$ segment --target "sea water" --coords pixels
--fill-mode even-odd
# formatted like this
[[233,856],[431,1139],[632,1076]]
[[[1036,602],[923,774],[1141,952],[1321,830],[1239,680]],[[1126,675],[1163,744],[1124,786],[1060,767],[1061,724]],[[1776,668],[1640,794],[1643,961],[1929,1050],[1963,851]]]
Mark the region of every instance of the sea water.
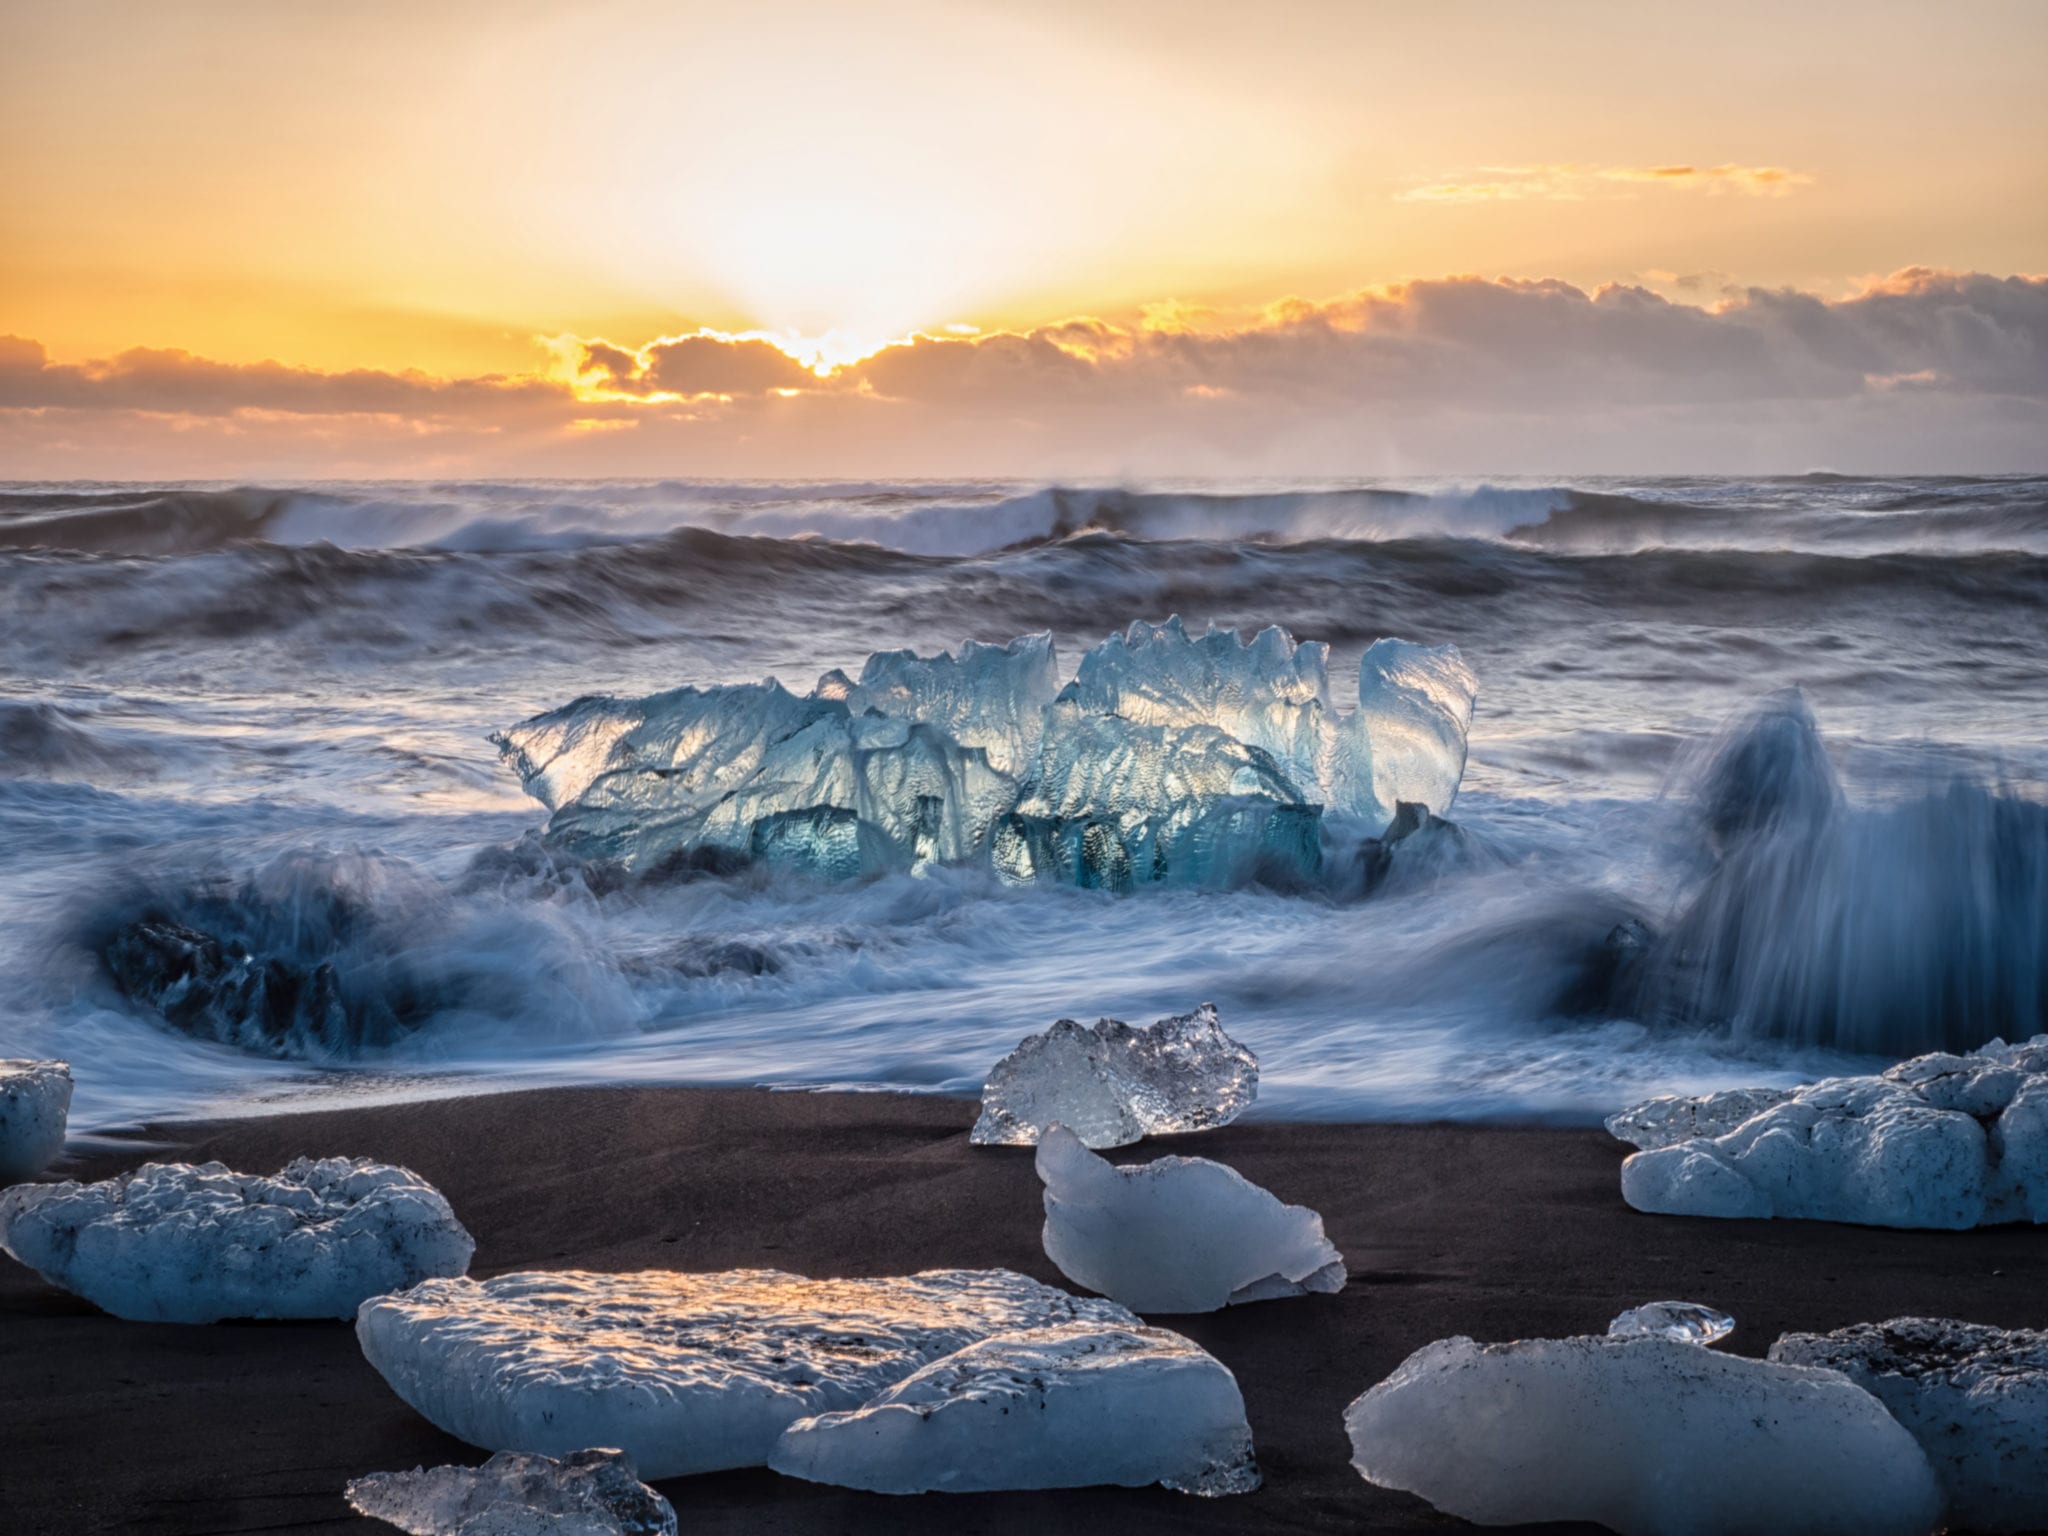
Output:
[[[89,1131],[173,1116],[572,1082],[725,1083],[975,1091],[994,1060],[1058,1016],[1146,1021],[1210,1002],[1261,1061],[1260,1114],[1300,1118],[1536,1117],[1589,1123],[1649,1093],[1795,1081],[1913,1048],[1916,1010],[1866,1027],[1855,979],[1798,974],[1796,1017],[1770,1015],[1809,938],[1792,929],[1697,1011],[1574,1002],[1586,954],[1625,921],[1666,932],[1711,889],[1713,849],[1683,799],[1688,769],[1728,720],[1779,688],[1803,690],[1856,823],[1831,858],[1780,857],[1771,876],[1837,913],[1827,932],[1864,925],[1907,965],[1962,948],[2000,976],[2040,967],[2038,832],[2048,765],[2048,479],[1869,480],[1817,475],[1783,479],[1078,487],[998,483],[726,484],[647,482],[0,486],[0,1056],[63,1056],[78,1078],[72,1124]],[[547,822],[485,737],[578,696],[777,678],[799,693],[878,650],[946,648],[1049,630],[1065,664],[1129,621],[1171,616],[1328,642],[1334,678],[1382,636],[1458,646],[1481,683],[1456,819],[1487,856],[1369,897],[1313,888],[1112,892],[1012,885],[976,864],[832,883],[752,870],[607,886],[550,877],[520,850]],[[151,911],[201,919],[252,889],[245,939],[378,980],[403,1001],[405,1029],[282,1057],[195,1038],[116,986],[105,956],[121,926]],[[1987,1008],[1930,988],[1926,1043],[2048,1026],[2024,986]],[[1931,858],[1953,896],[1864,912],[1873,892],[1923,890]]]

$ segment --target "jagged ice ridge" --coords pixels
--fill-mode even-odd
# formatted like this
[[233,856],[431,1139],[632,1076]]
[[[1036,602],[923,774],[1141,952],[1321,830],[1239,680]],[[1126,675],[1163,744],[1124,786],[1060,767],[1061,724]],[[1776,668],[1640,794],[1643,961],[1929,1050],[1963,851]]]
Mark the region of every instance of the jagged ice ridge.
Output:
[[1380,639],[1361,658],[1356,709],[1340,713],[1330,693],[1326,648],[1269,626],[1248,643],[1228,629],[1190,636],[1176,617],[1161,626],[1138,622],[1086,653],[1064,688],[1047,634],[925,658],[903,651],[873,654],[857,680],[835,670],[800,698],[775,681],[677,690],[637,700],[590,695],[492,736],[530,793],[550,809],[549,842],[569,853],[645,872],[679,861],[712,867],[760,861],[830,878],[986,858],[1008,879],[1125,888],[1144,884],[1220,885],[1317,873],[1325,818],[1366,838],[1384,832],[1402,802],[1448,812],[1462,775],[1476,680],[1455,649]]
[[1087,1027],[1067,1018],[1024,1040],[989,1071],[970,1141],[985,1145],[1034,1145],[1055,1122],[1064,1126],[1090,1148],[1127,1145],[1146,1136],[1193,1132],[1231,1123],[1257,1097],[1257,1056],[1223,1031],[1213,1003],[1194,1010],[1138,1029],[1109,1018]]

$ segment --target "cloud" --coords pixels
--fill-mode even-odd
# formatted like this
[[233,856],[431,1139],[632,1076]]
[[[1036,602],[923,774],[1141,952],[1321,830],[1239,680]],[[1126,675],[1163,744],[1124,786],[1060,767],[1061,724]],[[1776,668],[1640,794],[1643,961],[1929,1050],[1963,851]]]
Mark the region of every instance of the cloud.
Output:
[[135,410],[209,416],[259,409],[298,415],[375,414],[487,415],[568,400],[567,390],[537,377],[484,376],[449,380],[421,373],[356,370],[330,372],[270,362],[227,364],[175,349],[132,348],[109,359],[76,364],[55,364],[39,342],[15,336],[0,337],[0,410],[23,407],[98,410]]
[[578,383],[588,390],[642,396],[728,396],[807,387],[818,382],[816,373],[771,341],[749,336],[734,336],[706,330],[691,335],[661,338],[631,351],[601,340],[575,343],[581,350],[572,367]]
[[1840,300],[1792,290],[1744,288],[1703,304],[1623,283],[1587,290],[1556,279],[1432,278],[1319,300],[1289,299],[1237,317],[1166,303],[1128,324],[1087,316],[1020,331],[912,336],[821,377],[768,340],[703,332],[629,347],[598,339],[552,338],[553,365],[532,375],[466,378],[218,363],[173,351],[135,349],[105,361],[57,364],[32,340],[0,338],[0,476],[165,474],[173,461],[191,474],[472,472],[755,475],[1405,473],[1803,469],[1819,462],[1867,469],[2039,469],[2048,437],[2048,279],[1909,268]]
[[1395,201],[1449,203],[1540,200],[1574,201],[1635,195],[1625,188],[1647,186],[1665,189],[1780,197],[1815,182],[1814,175],[1780,166],[1752,166],[1729,163],[1714,165],[1591,166],[1565,163],[1486,167],[1446,177],[1419,181],[1394,194]]

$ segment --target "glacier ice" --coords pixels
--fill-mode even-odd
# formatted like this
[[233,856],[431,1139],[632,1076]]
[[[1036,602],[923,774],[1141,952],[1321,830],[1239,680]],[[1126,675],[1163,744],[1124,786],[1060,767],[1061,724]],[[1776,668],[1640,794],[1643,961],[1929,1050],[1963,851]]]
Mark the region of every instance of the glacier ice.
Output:
[[983,1145],[1033,1145],[1054,1122],[1065,1126],[1090,1148],[1128,1145],[1144,1137],[1210,1129],[1233,1122],[1257,1096],[1257,1056],[1224,1032],[1213,1003],[1194,1010],[1139,1029],[1109,1018],[1087,1027],[1067,1018],[1024,1040],[989,1071],[971,1141]]
[[1941,1497],[1925,1454],[1875,1398],[1834,1372],[1747,1359],[1660,1337],[1539,1339],[1488,1345],[1458,1336],[1426,1345],[1350,1405],[1345,1419],[1359,1473],[1377,1485],[1416,1493],[1444,1512],[1485,1525],[1589,1520],[1627,1536],[1724,1536],[1731,1532],[1796,1531],[1821,1536],[1922,1536],[1936,1528]]
[[1233,631],[1215,628],[1191,638],[1177,617],[1157,626],[1138,620],[1085,653],[1061,697],[1087,713],[1117,716],[1141,726],[1209,726],[1269,756],[1295,786],[1312,787],[1323,778],[1329,715],[1326,643],[1297,641],[1279,626],[1269,626],[1245,644]]
[[926,659],[906,650],[871,654],[857,683],[831,672],[819,684],[820,695],[840,695],[855,717],[870,710],[888,717],[931,724],[965,747],[982,749],[997,772],[1018,775],[1036,752],[1044,708],[1059,691],[1056,653],[1049,633],[1040,633],[997,646],[969,640],[957,656],[942,652]]
[[929,1364],[858,1409],[800,1419],[784,1432],[769,1461],[772,1469],[808,1480],[884,1493],[965,1492],[1160,1483],[1177,1491],[1216,1496],[1252,1491],[1260,1482],[1239,1388],[1223,1364],[1178,1334],[1152,1328],[1078,1323],[996,1336]]
[[844,698],[795,696],[771,679],[760,684],[681,690],[636,702],[586,698],[496,737],[529,789],[553,807],[549,842],[580,858],[613,860],[634,871],[652,870],[675,858],[712,855],[796,868],[822,878],[842,879],[894,866],[963,859],[985,845],[991,824],[1014,803],[1015,785],[980,748],[966,747],[929,723],[867,711],[855,716]]
[[349,1318],[365,1298],[409,1286],[429,1277],[461,1275],[475,1246],[438,1191],[408,1170],[359,1159],[296,1160],[273,1176],[240,1174],[215,1161],[201,1165],[153,1163],[100,1182],[21,1185],[0,1193],[0,1247],[47,1279],[121,1318],[202,1324],[232,1318]]
[[1231,1371],[1185,1337],[1153,1327],[1074,1323],[990,1337],[928,1364],[858,1408],[799,1419],[781,1435],[768,1462],[774,1470],[806,1480],[884,1493],[968,1492],[1161,1483],[1177,1491],[1213,1496],[1252,1491],[1260,1482],[1241,1394]]
[[1114,1302],[1082,1299],[1005,1270],[948,1270],[879,1279],[816,1280],[771,1270],[710,1273],[524,1272],[483,1281],[437,1280],[364,1302],[356,1321],[362,1352],[400,1396],[442,1430],[481,1448],[559,1455],[594,1445],[619,1446],[654,1480],[765,1463],[781,1432],[800,1417],[855,1408],[932,1361],[994,1335],[1072,1322],[1135,1328],[1139,1320]]
[[[1623,1162],[1622,1195],[1636,1209],[1664,1214],[1734,1217],[1791,1217],[1897,1227],[1959,1229],[1988,1224],[2048,1221],[2048,1034],[2019,1046],[1994,1043],[1967,1055],[1936,1053],[1910,1059],[1877,1076],[1826,1079],[1792,1091],[1716,1135],[1711,1128],[1727,1118],[1709,1110],[1701,1121],[1709,1131],[1686,1139],[1665,1139]],[[1685,1126],[1685,1100],[1661,1100],[1617,1115],[1625,1131]]]
[[1177,617],[1160,626],[1138,622],[1087,652],[1064,688],[1049,635],[923,657],[904,651],[873,654],[857,679],[834,670],[802,697],[777,682],[680,689],[638,700],[589,695],[492,736],[528,791],[551,811],[548,843],[566,853],[639,871],[766,862],[833,878],[989,858],[1005,877],[1121,888],[1154,883],[1213,885],[1316,875],[1325,819],[1370,838],[1386,830],[1403,801],[1442,815],[1457,795],[1476,683],[1455,648],[1377,641],[1361,661],[1358,708],[1345,715],[1331,707],[1325,647],[1269,626],[1247,643],[1228,629],[1190,636]]
[[1836,1370],[1873,1394],[1922,1445],[1947,1496],[1949,1523],[1969,1531],[2002,1532],[2048,1530],[2048,1332],[2002,1329],[1948,1319],[1910,1317],[1849,1327],[1826,1334],[1785,1334],[1770,1348],[1771,1360]]
[[613,1449],[588,1449],[556,1459],[538,1455],[499,1452],[478,1468],[451,1466],[367,1475],[348,1482],[345,1498],[357,1512],[416,1536],[677,1536],[676,1511],[662,1495],[641,1483],[630,1458]]
[[1645,1304],[1625,1311],[1614,1318],[1608,1326],[1607,1336],[1621,1338],[1650,1336],[1703,1345],[1712,1345],[1732,1333],[1736,1324],[1733,1318],[1704,1304],[1680,1301],[1664,1301]]
[[33,1178],[57,1158],[64,1145],[73,1084],[68,1065],[60,1061],[0,1060],[0,1186]]
[[1035,1166],[1044,1185],[1045,1218],[1042,1239],[1046,1254],[1067,1278],[1142,1313],[1189,1313],[1213,1311],[1234,1303],[1341,1290],[1347,1278],[1342,1257],[1324,1234],[1321,1217],[1309,1208],[1287,1205],[1227,1166],[1207,1159],[1171,1157],[1140,1165],[1117,1167],[1089,1150],[1065,1125],[1053,1125],[1039,1141]]
[[1281,881],[1307,879],[1319,869],[1321,808],[1307,801],[1270,755],[1210,725],[1151,725],[1087,711],[1064,698],[1047,709],[1038,758],[1021,788],[1013,810],[998,823],[991,851],[996,870],[1015,882],[1045,881],[1121,891],[1142,884],[1233,886],[1258,878]]
[[1477,680],[1455,646],[1427,647],[1399,639],[1376,640],[1361,658],[1357,709],[1338,723],[1334,731],[1329,776],[1332,805],[1356,817],[1375,834],[1390,826],[1402,802],[1417,804],[1440,816],[1447,813],[1455,799],[1467,757],[1467,737],[1477,692]]
[[1645,1151],[1697,1138],[1722,1135],[1790,1096],[1790,1089],[1738,1088],[1696,1096],[1662,1095],[1609,1116],[1603,1123],[1610,1134]]

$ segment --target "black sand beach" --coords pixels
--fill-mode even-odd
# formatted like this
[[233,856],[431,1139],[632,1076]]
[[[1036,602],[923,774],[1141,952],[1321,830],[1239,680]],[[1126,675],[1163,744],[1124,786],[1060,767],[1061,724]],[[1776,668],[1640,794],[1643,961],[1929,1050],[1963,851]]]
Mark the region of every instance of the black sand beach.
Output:
[[[1353,1275],[1345,1292],[1162,1322],[1193,1337],[1231,1367],[1242,1385],[1267,1485],[1253,1496],[1209,1502],[1147,1489],[889,1499],[805,1485],[759,1470],[665,1484],[687,1533],[1437,1531],[1458,1527],[1417,1500],[1368,1487],[1349,1467],[1342,1408],[1426,1341],[1459,1332],[1486,1339],[1599,1331],[1623,1307],[1667,1297],[1711,1302],[1739,1320],[1729,1349],[1760,1355],[1779,1333],[1928,1311],[2007,1326],[2048,1327],[2048,1295],[2037,1282],[2043,1235],[2029,1228],[1950,1234],[1646,1217],[1624,1207],[1615,1174],[1626,1149],[1598,1131],[1469,1126],[1254,1123],[1114,1154],[1142,1160],[1169,1151],[1216,1156],[1288,1200],[1320,1209]],[[879,1275],[942,1266],[1004,1266],[1064,1284],[1038,1247],[1039,1191],[1027,1151],[970,1147],[971,1101],[931,1097],[679,1089],[552,1090],[156,1129],[147,1149],[75,1159],[59,1171],[83,1179],[167,1155],[267,1171],[298,1155],[367,1155],[413,1167],[443,1189],[479,1243],[473,1270],[775,1267],[816,1275]],[[482,1458],[419,1419],[365,1364],[345,1323],[160,1326],[116,1322],[0,1257],[0,1527],[14,1536],[377,1531],[345,1508],[342,1485],[364,1471]]]

